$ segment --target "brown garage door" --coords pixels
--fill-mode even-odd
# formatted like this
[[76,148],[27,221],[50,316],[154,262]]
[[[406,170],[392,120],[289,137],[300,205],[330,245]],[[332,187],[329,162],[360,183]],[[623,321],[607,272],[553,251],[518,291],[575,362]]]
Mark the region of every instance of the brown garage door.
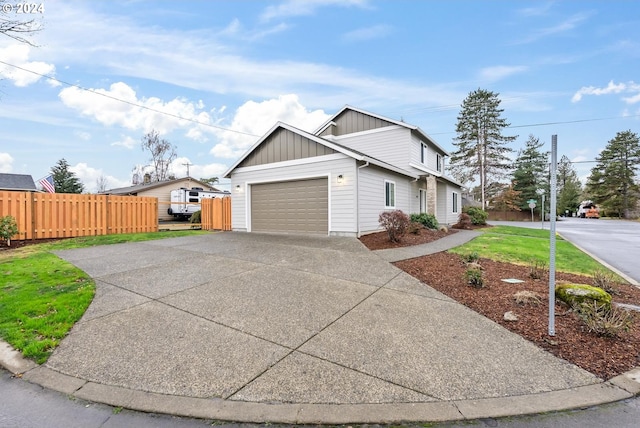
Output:
[[309,234],[328,234],[328,182],[327,178],[259,184],[251,185],[251,209],[252,231],[258,232],[302,233]]

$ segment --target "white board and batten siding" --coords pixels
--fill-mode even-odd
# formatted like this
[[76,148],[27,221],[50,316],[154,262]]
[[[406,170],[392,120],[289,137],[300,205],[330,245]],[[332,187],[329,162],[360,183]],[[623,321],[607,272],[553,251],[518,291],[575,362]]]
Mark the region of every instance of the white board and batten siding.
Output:
[[[390,211],[399,209],[408,214],[411,210],[411,188],[410,181],[404,176],[372,166],[359,169],[359,203],[360,233],[363,234],[383,230],[378,221],[380,213],[384,211]],[[395,208],[385,208],[385,181],[390,181],[395,183]]]
[[[459,214],[462,212],[461,197],[460,189],[457,187],[441,181],[437,181],[437,219],[440,224],[449,224],[449,225],[457,223]],[[453,212],[453,194],[457,193],[457,212]]]
[[[323,156],[245,167],[236,168],[231,175],[232,205],[232,229],[238,231],[251,231],[251,186],[255,184],[302,180],[327,177],[329,206],[328,230],[330,235],[353,235],[358,231],[355,217],[356,207],[356,164],[355,160],[343,154],[336,153]],[[338,183],[338,175],[343,175],[342,183]]]
[[409,149],[411,130],[395,125],[381,128],[349,134],[346,136],[334,137],[335,142],[344,146],[366,154],[374,158],[385,162],[400,168],[407,168],[409,163],[410,156]]

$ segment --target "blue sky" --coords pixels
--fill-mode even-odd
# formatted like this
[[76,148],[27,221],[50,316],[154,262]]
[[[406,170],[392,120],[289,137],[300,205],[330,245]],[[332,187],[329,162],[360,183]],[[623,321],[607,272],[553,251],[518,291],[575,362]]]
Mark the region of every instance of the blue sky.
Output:
[[[35,48],[0,35],[0,172],[31,174],[36,180],[44,176],[57,161],[64,157],[89,191],[95,190],[98,177],[105,176],[109,188],[130,185],[132,168],[146,163],[149,156],[140,149],[141,137],[153,128],[177,147],[178,158],[171,169],[176,176],[186,176],[186,162],[194,178],[218,176],[278,120],[312,131],[345,103],[419,126],[446,149],[452,151],[456,119],[463,99],[477,87],[500,93],[505,118],[514,126],[504,134],[519,136],[511,148],[518,150],[532,133],[550,148],[551,134],[558,134],[558,156],[566,155],[575,162],[592,161],[618,131],[640,132],[640,3],[633,1],[386,1],[364,0],[198,1],[44,1],[44,14],[33,16],[42,21],[43,29],[32,37]],[[585,178],[593,164],[575,163],[580,176]]]

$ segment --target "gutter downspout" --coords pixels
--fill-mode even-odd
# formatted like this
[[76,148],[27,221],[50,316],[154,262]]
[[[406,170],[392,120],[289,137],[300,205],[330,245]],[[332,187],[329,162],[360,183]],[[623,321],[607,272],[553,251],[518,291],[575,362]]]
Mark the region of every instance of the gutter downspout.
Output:
[[369,161],[366,161],[366,163],[357,167],[356,182],[356,211],[357,231],[357,235],[358,239],[361,236],[360,225],[359,209],[360,201],[359,184],[360,180],[359,175],[360,177],[360,169],[364,168],[369,166]]

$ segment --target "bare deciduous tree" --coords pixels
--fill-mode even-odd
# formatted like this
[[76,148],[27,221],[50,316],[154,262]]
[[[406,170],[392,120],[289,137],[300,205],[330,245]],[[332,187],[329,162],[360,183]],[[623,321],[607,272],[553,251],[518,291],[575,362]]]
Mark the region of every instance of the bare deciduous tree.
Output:
[[[44,3],[28,3],[20,1],[10,0],[0,0],[0,33],[17,41],[34,46],[36,45],[26,37],[42,29],[41,21],[38,18],[42,16],[45,11],[39,8],[44,8]],[[27,17],[31,19],[18,19],[21,17]]]
[[177,148],[170,143],[170,142],[160,137],[157,131],[153,130],[142,137],[142,151],[148,151],[151,155],[150,161],[152,170],[151,177],[151,181],[163,181],[169,178],[170,163],[175,160],[177,156],[175,149]]

